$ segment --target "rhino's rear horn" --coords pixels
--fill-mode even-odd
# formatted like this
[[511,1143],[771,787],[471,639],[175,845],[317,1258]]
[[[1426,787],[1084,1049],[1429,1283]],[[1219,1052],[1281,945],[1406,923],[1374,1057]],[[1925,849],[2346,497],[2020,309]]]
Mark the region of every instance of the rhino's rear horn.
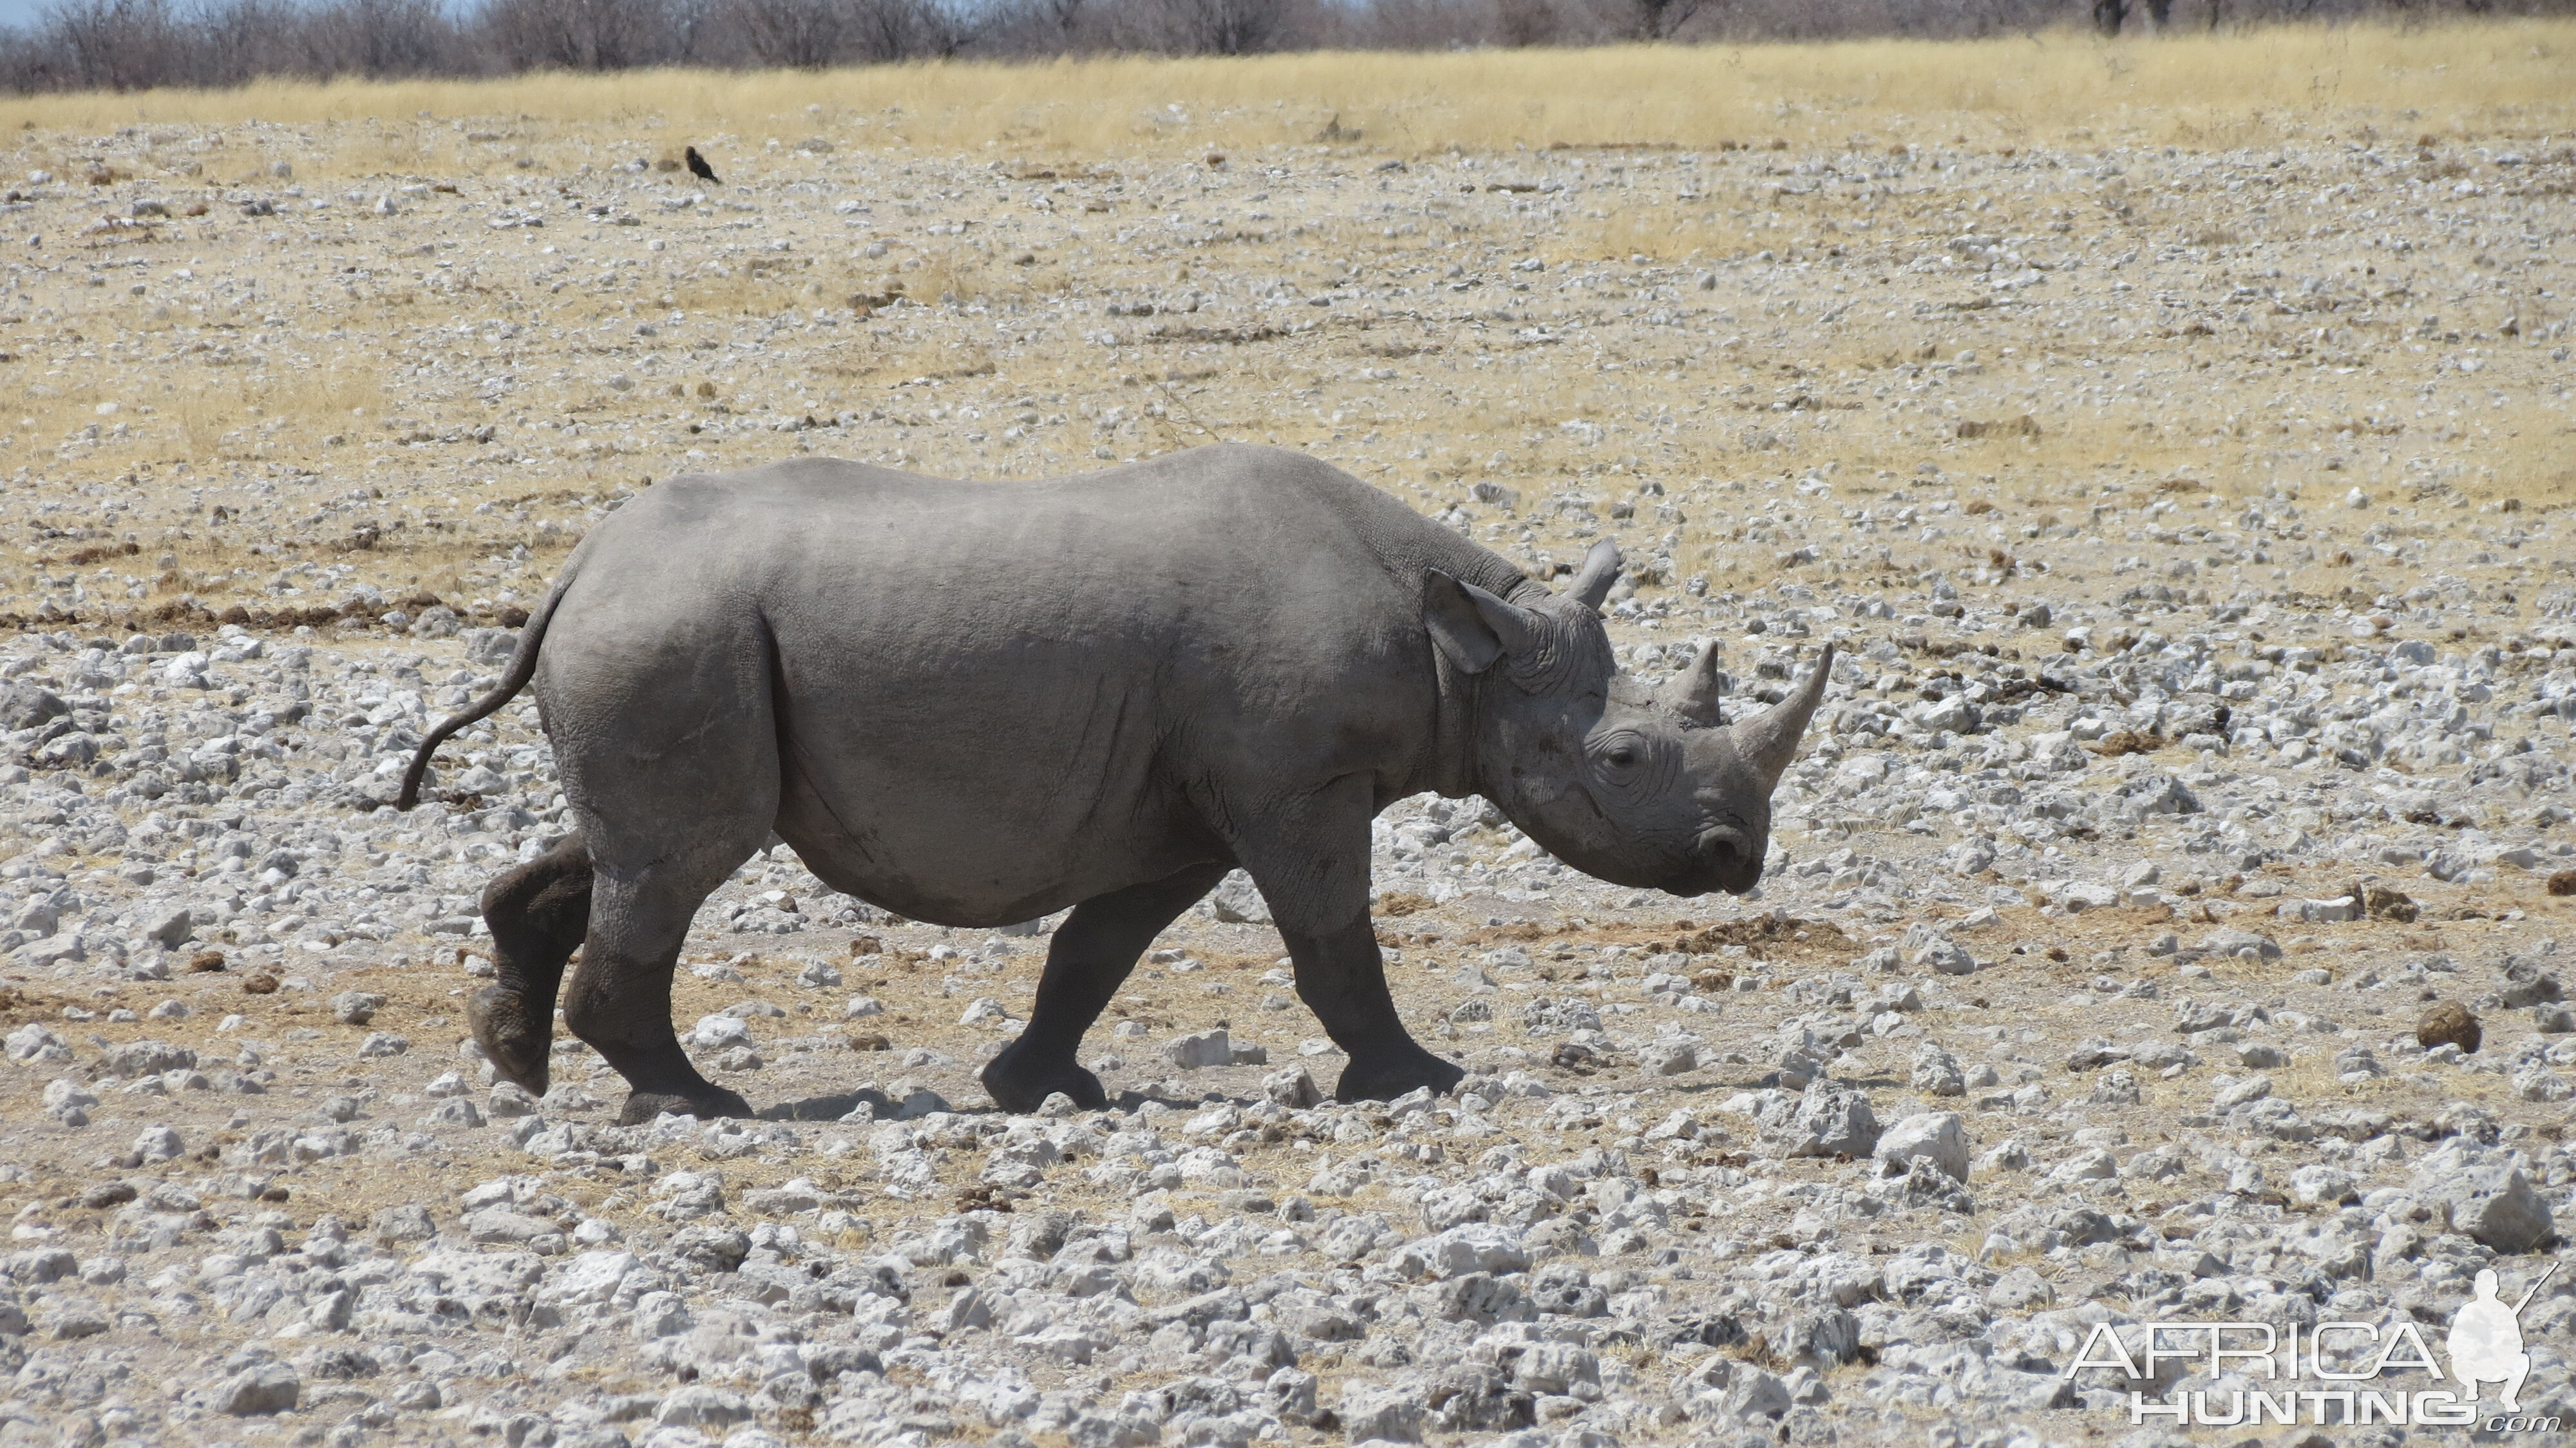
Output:
[[1766,792],[1774,787],[1794,759],[1805,728],[1821,702],[1834,658],[1834,648],[1828,643],[1806,680],[1796,691],[1759,716],[1731,726],[1739,757],[1752,766],[1764,783]]
[[1722,724],[1717,645],[1714,640],[1704,643],[1690,664],[1663,685],[1662,697],[1671,709],[1683,719],[1697,725],[1713,727]]
[[1588,552],[1585,561],[1569,588],[1568,596],[1580,601],[1587,610],[1599,610],[1619,575],[1621,562],[1619,550],[1610,540],[1603,539],[1596,542]]

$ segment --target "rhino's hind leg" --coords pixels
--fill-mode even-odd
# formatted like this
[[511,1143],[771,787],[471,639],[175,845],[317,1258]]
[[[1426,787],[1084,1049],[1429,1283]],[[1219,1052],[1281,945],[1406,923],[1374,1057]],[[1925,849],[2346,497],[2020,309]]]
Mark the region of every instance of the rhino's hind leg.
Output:
[[1075,1059],[1081,1039],[1159,933],[1223,879],[1227,866],[1207,865],[1081,902],[1053,936],[1028,1027],[980,1073],[982,1082],[1002,1110],[1032,1112],[1052,1093],[1062,1092],[1085,1110],[1106,1107],[1107,1097],[1097,1077]]
[[593,864],[579,834],[574,832],[541,857],[496,876],[482,893],[481,908],[494,942],[496,981],[471,999],[466,1010],[475,1039],[498,1074],[536,1095],[547,1091],[554,1008],[564,966],[586,934],[590,912]]
[[727,545],[691,538],[650,567],[596,568],[561,596],[536,684],[563,787],[593,862],[589,929],[563,998],[564,1024],[622,1074],[632,1090],[621,1119],[632,1125],[665,1111],[706,1117],[750,1115],[742,1096],[711,1084],[683,1052],[671,1019],[673,974],[697,909],[769,836],[779,816],[781,730],[773,706],[784,688],[773,641],[759,608],[734,606]]
[[707,1082],[680,1045],[671,1018],[671,982],[695,910],[732,864],[714,871],[712,879],[671,879],[676,872],[668,861],[659,861],[619,879],[603,866],[595,880],[592,927],[563,1005],[568,1026],[626,1079],[631,1090],[619,1124],[642,1124],[663,1113],[711,1118],[751,1116],[753,1110],[740,1094]]

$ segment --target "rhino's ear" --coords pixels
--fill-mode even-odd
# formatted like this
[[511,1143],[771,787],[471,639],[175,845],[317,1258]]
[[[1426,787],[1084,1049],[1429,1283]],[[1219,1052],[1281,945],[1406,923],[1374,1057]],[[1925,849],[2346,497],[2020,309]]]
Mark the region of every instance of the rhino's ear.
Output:
[[1703,645],[1691,663],[1662,687],[1661,698],[1682,718],[1696,724],[1713,727],[1721,724],[1721,695],[1718,678],[1718,648],[1713,640]]
[[1598,610],[1619,576],[1621,564],[1619,550],[1610,540],[1602,539],[1593,545],[1568,591],[1568,595],[1577,600],[1588,610]]
[[1433,569],[1425,575],[1422,617],[1436,645],[1462,670],[1471,674],[1482,673],[1503,656],[1529,650],[1535,636],[1535,621],[1527,612],[1487,591]]

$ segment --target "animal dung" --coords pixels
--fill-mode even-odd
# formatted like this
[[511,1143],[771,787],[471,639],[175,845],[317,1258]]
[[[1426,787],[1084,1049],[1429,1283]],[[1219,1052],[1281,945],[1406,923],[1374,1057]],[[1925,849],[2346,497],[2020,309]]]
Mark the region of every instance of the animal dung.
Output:
[[2429,1050],[2442,1045],[2455,1046],[2465,1053],[2475,1053],[2483,1040],[2481,1021],[2465,1006],[2452,1000],[2434,1003],[2424,1011],[2418,1021],[2415,1034],[2419,1045]]

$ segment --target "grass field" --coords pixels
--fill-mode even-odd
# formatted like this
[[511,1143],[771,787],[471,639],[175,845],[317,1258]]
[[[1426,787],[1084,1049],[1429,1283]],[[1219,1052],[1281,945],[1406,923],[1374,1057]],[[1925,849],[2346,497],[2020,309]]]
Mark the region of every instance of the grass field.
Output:
[[[16,497],[62,545],[0,576],[15,609],[40,596],[225,600],[304,553],[444,593],[490,591],[499,559],[526,543],[539,577],[601,501],[647,477],[816,450],[983,478],[1042,475],[1225,437],[1310,448],[1437,511],[1478,480],[1599,501],[1648,479],[1684,497],[1747,475],[1907,476],[1930,459],[1979,479],[2010,541],[2069,527],[2104,483],[2197,472],[2214,497],[2253,494],[2342,448],[2312,483],[2556,501],[2576,494],[2550,352],[2570,323],[2554,266],[2576,148],[2576,22],[2278,29],[2105,41],[2077,32],[1988,41],[926,65],[815,74],[660,74],[59,97],[0,102],[0,173],[53,175],[9,225],[31,237],[1,293],[1,464],[37,487]],[[1782,569],[1758,519],[1683,536],[1675,566],[1749,584]],[[689,143],[717,156],[730,187],[634,167]],[[65,569],[105,537],[137,548],[68,594]],[[286,530],[190,527],[214,504]],[[758,432],[790,416],[853,418],[838,431]],[[677,339],[645,340],[672,313],[694,319]],[[1524,550],[1564,546],[1538,518]]]
[[351,175],[490,162],[493,156],[444,124],[459,118],[501,118],[528,144],[594,148],[606,138],[796,143],[820,135],[846,146],[952,152],[994,149],[1073,156],[1172,154],[1306,142],[1336,124],[1332,137],[1395,155],[1575,146],[1839,145],[1849,141],[2063,144],[2093,140],[2223,147],[2322,128],[2463,139],[2485,135],[2545,136],[2576,125],[2576,22],[2559,20],[2449,25],[2308,27],[2104,40],[2081,30],[1949,44],[1910,41],[1498,51],[1447,54],[1311,53],[1240,59],[1109,58],[1035,64],[933,63],[819,73],[638,72],[607,76],[533,76],[483,82],[276,84],[226,92],[157,92],[0,100],[0,129],[45,131],[61,142],[131,124],[319,126],[300,162]]

